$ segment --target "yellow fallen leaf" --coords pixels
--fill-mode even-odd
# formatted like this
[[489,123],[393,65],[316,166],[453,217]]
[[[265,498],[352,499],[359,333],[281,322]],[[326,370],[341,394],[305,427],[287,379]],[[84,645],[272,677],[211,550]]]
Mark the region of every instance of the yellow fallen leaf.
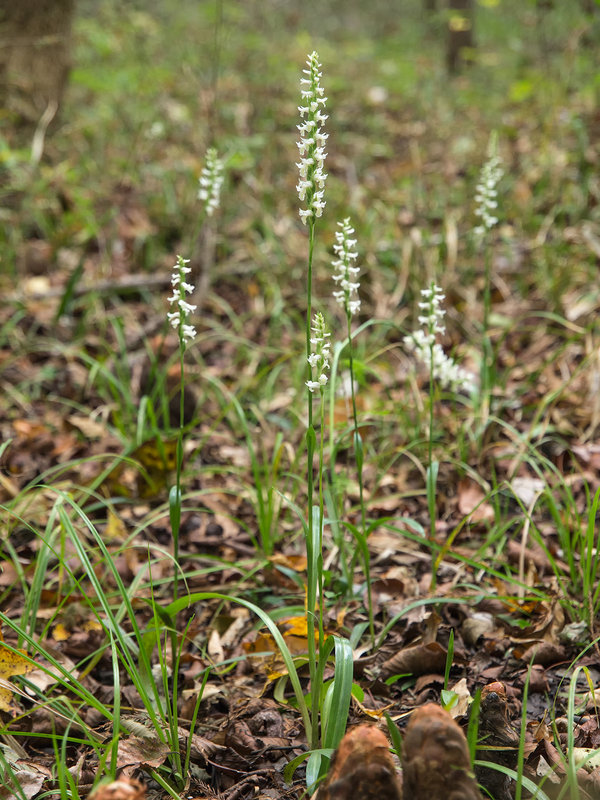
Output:
[[24,674],[33,670],[35,666],[25,658],[27,654],[25,650],[13,651],[5,643],[0,629],[0,678],[4,682],[0,687],[0,710],[1,710],[13,715],[18,711],[12,703],[13,699],[13,693],[5,684],[12,676]]
[[105,531],[105,536],[109,541],[120,540],[124,540],[127,535],[127,529],[125,524],[121,518],[111,509],[109,509],[107,523]]
[[269,561],[275,565],[283,566],[297,572],[305,571],[307,567],[307,560],[306,556],[294,555],[286,555],[282,553],[277,553],[269,557]]
[[58,642],[65,641],[71,636],[71,632],[61,623],[57,623],[54,628],[52,635],[53,639]]
[[305,616],[289,617],[282,621],[280,627],[284,635],[306,637],[308,632],[307,620]]

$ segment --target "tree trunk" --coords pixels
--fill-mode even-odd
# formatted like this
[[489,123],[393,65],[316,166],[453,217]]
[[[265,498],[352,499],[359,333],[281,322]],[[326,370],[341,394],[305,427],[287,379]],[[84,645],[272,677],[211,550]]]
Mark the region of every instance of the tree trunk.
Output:
[[14,115],[17,120],[27,123],[37,122],[44,113],[51,118],[59,107],[65,87],[70,66],[71,27],[75,0],[0,0],[0,105]]
[[462,65],[470,63],[472,59],[474,47],[473,27],[474,15],[473,0],[448,0],[448,28],[447,51],[447,66],[449,74],[456,74]]

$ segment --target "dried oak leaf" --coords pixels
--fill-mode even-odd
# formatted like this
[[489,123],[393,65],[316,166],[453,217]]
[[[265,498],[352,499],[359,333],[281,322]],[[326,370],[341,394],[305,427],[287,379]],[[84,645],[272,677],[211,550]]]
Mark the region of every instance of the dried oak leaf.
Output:
[[402,674],[422,675],[432,673],[443,673],[447,657],[447,652],[438,642],[434,641],[427,644],[419,644],[404,648],[381,664],[381,677],[384,679],[393,675]]
[[156,737],[147,736],[141,737],[132,735],[119,740],[117,760],[117,767],[120,769],[127,766],[158,768],[163,764],[169,755],[170,748]]
[[414,712],[407,728],[403,744],[403,792],[407,800],[481,800],[475,779],[470,771],[470,761],[467,743],[462,730],[446,711],[434,704],[426,704]]
[[319,789],[316,800],[402,800],[401,785],[389,749],[389,744],[384,734],[374,726],[361,725],[350,730],[344,737],[334,755],[329,773],[325,782]]

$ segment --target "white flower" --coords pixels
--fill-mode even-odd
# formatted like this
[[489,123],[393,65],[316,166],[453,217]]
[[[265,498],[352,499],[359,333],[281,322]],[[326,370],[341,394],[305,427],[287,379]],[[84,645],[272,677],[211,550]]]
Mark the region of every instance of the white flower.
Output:
[[440,306],[444,299],[444,294],[442,289],[432,282],[429,288],[421,290],[421,294],[424,299],[424,301],[418,303],[418,307],[427,313],[418,316],[418,323],[424,325],[429,335],[433,337],[438,333],[442,335],[445,333],[445,327],[443,323],[445,312]]
[[444,297],[443,290],[432,282],[431,287],[420,291],[424,300],[418,304],[425,313],[418,317],[419,322],[424,326],[424,330],[419,330],[403,338],[408,351],[415,353],[433,375],[440,383],[442,387],[446,387],[455,392],[462,390],[471,393],[476,389],[475,379],[472,373],[459,367],[454,360],[445,354],[441,345],[436,342],[436,334],[443,334],[445,330],[443,319],[445,312],[441,307]]
[[311,368],[312,374],[311,380],[307,381],[306,385],[311,392],[320,391],[327,384],[328,380],[327,370],[331,367],[329,363],[331,355],[329,339],[331,335],[326,329],[325,321],[322,313],[319,312],[314,315],[312,330],[315,335],[309,339],[312,346],[312,351],[307,360]]
[[171,283],[173,290],[172,296],[168,298],[169,303],[175,307],[175,311],[167,312],[167,317],[172,327],[178,330],[179,335],[183,345],[189,340],[194,338],[196,334],[195,328],[187,320],[188,315],[196,310],[196,306],[189,303],[184,299],[186,294],[191,294],[194,290],[194,286],[184,281],[184,276],[190,273],[191,269],[185,265],[189,263],[189,259],[184,259],[178,255],[176,264],[173,268]]
[[326,155],[324,148],[328,135],[324,133],[321,127],[328,117],[322,111],[327,100],[324,94],[324,89],[320,86],[321,72],[317,52],[308,55],[307,64],[308,68],[302,71],[307,77],[301,78],[301,94],[303,105],[298,107],[303,122],[297,126],[301,138],[297,144],[301,158],[297,165],[300,177],[296,188],[301,202],[306,204],[306,208],[298,211],[304,224],[309,220],[321,216],[325,205],[323,198],[325,181],[328,175],[323,172],[323,166]]
[[202,200],[205,204],[207,216],[211,216],[219,206],[220,202],[220,193],[223,180],[223,175],[224,165],[222,160],[218,158],[216,149],[212,148],[206,152],[206,162],[199,179],[199,186],[198,199]]
[[352,316],[360,310],[360,300],[357,295],[360,284],[358,280],[359,268],[353,265],[359,255],[355,249],[356,239],[349,238],[355,233],[350,224],[351,219],[347,218],[338,224],[342,231],[337,231],[335,235],[337,242],[333,247],[337,257],[332,263],[335,271],[332,277],[340,289],[333,292],[333,296],[342,307]]
[[475,201],[477,205],[475,213],[480,219],[482,223],[475,227],[474,232],[479,238],[498,223],[497,210],[497,186],[503,175],[503,170],[497,148],[497,138],[492,135],[488,148],[488,159],[482,167],[479,181],[476,188]]

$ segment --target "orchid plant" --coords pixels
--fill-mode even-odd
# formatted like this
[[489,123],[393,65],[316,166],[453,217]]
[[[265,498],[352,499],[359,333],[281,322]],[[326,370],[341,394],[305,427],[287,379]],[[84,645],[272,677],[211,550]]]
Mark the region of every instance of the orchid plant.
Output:
[[[175,576],[173,584],[173,599],[177,600],[178,594],[179,544],[179,536],[181,516],[181,475],[183,463],[184,425],[184,399],[185,381],[184,356],[187,344],[196,336],[195,326],[190,322],[190,316],[198,307],[185,299],[189,295],[193,295],[195,287],[189,281],[188,277],[192,271],[188,261],[179,254],[171,276],[172,295],[167,299],[173,310],[167,313],[168,322],[177,332],[179,340],[180,375],[179,397],[180,401],[179,428],[176,455],[176,481],[169,494],[169,507],[173,541],[173,552],[175,567]],[[223,181],[224,163],[218,156],[216,148],[210,148],[206,155],[205,165],[200,176],[198,197],[202,204],[203,217],[212,216],[220,204],[220,194]]]
[[[317,52],[312,52],[308,57],[301,81],[300,123],[297,127],[300,134],[297,190],[302,206],[299,210],[300,218],[308,230],[306,341],[307,377],[305,381],[307,404],[307,475],[308,517],[305,527],[308,568],[306,610],[308,661],[310,677],[310,729],[307,734],[312,751],[307,767],[307,784],[312,787],[325,770],[326,764],[317,750],[319,746],[336,747],[344,733],[349,706],[352,681],[352,649],[345,639],[334,637],[336,665],[334,680],[323,698],[322,690],[325,665],[331,649],[331,637],[326,641],[323,620],[324,591],[323,580],[323,557],[324,495],[323,491],[324,459],[323,455],[324,399],[328,378],[331,347],[330,336],[322,313],[312,314],[312,284],[316,220],[322,216],[325,207],[324,190],[327,175],[324,171],[325,149],[328,134],[324,132],[326,98],[321,82],[322,74]],[[314,423],[313,403],[318,396],[320,400],[318,499],[312,467],[317,448],[317,436]]]
[[[476,388],[474,376],[469,372],[459,367],[453,359],[446,355],[441,345],[437,340],[437,336],[445,333],[444,315],[445,311],[442,306],[445,297],[442,289],[432,281],[429,287],[421,290],[421,300],[418,305],[420,312],[417,321],[424,327],[404,337],[404,343],[408,351],[414,353],[429,370],[429,419],[428,442],[428,463],[426,475],[426,488],[430,525],[430,543],[435,542],[436,508],[436,489],[439,464],[433,457],[433,434],[435,387],[436,382],[455,393],[462,391],[472,394]],[[432,567],[431,589],[434,590],[436,585],[436,569]]]
[[503,170],[498,151],[497,137],[494,132],[490,137],[488,148],[488,157],[482,168],[476,189],[475,200],[476,205],[475,214],[479,221],[473,232],[477,243],[485,248],[483,315],[482,331],[483,339],[483,349],[481,362],[480,393],[480,407],[483,419],[487,418],[490,408],[491,396],[495,380],[494,355],[489,333],[491,304],[491,278],[492,252],[489,242],[491,229],[498,224],[498,185],[503,175]]
[[363,466],[364,459],[362,438],[359,430],[356,400],[356,392],[354,368],[354,350],[352,330],[352,318],[359,312],[361,304],[358,294],[360,283],[358,279],[360,268],[356,266],[358,255],[356,248],[357,240],[353,237],[355,232],[349,217],[338,223],[339,230],[335,233],[336,243],[332,246],[336,257],[332,262],[333,272],[333,280],[338,288],[333,291],[333,297],[345,312],[349,360],[350,390],[352,408],[353,440],[358,485],[361,516],[361,529],[349,523],[347,525],[357,541],[362,558],[367,591],[367,607],[371,640],[374,645],[375,638],[370,567],[370,559],[367,542],[368,535],[364,497]]
[[[309,506],[306,543],[308,562],[308,578],[306,607],[308,658],[313,699],[320,682],[319,674],[324,667],[319,656],[324,646],[322,579],[322,539],[323,517],[321,504],[314,505],[314,492],[313,461],[316,444],[316,434],[313,421],[313,395],[318,388],[321,398],[327,379],[325,368],[328,352],[325,348],[325,329],[322,315],[314,317],[314,331],[311,327],[312,313],[312,278],[316,219],[322,215],[325,206],[324,187],[327,176],[323,169],[326,156],[324,147],[328,137],[322,128],[328,116],[323,112],[327,99],[320,83],[322,75],[317,53],[313,51],[309,56],[300,82],[302,103],[298,108],[302,121],[297,127],[301,137],[297,144],[300,156],[298,164],[299,179],[296,187],[300,201],[306,206],[298,211],[303,224],[308,225],[309,241],[307,272],[306,356],[308,364],[307,395],[308,421],[306,438],[307,444],[307,491]],[[318,716],[313,703],[310,737],[311,747],[316,747],[319,741]],[[315,607],[317,611],[317,627],[315,631]]]

